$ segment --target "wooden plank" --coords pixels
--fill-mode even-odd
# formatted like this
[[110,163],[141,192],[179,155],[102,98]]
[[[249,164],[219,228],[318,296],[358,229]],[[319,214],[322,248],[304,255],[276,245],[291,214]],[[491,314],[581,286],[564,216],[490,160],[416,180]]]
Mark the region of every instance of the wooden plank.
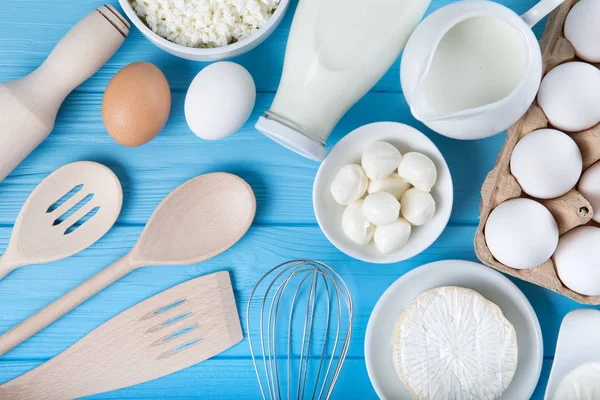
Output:
[[[87,399],[190,399],[262,399],[250,359],[225,359],[217,357],[182,371],[154,381],[117,391],[91,397]],[[333,393],[332,399],[349,400],[347,399],[376,400],[377,396],[372,388],[364,363],[364,358],[348,359],[341,374],[339,381]],[[40,361],[8,361],[0,364],[0,383],[22,374],[40,364]],[[542,375],[531,400],[543,400],[545,388],[553,359],[545,359],[543,364]]]
[[551,358],[545,358],[543,361],[542,369],[540,377],[534,393],[531,398],[531,400],[540,400],[544,399],[545,392],[552,365],[553,359]]
[[[164,131],[154,141],[138,148],[128,148],[118,145],[106,132],[101,115],[102,94],[77,94],[70,96],[60,112],[55,130],[0,186],[0,224],[12,224],[29,193],[47,174],[64,164],[78,160],[98,161],[111,167],[121,179],[124,189],[124,206],[119,223],[144,224],[160,201],[175,187],[198,174],[221,170],[238,174],[247,180],[256,192],[258,203],[257,223],[315,223],[312,201],[312,186],[319,164],[292,153],[255,130],[254,123],[272,103],[273,94],[259,94],[256,110],[241,131],[221,141],[212,142],[200,140],[187,127],[183,111],[184,94],[174,94],[172,115]],[[488,171],[492,169],[498,152],[504,141],[503,135],[476,141],[459,141],[446,138],[432,132],[413,118],[403,97],[396,93],[371,93],[359,102],[338,125],[330,139],[331,146],[349,132],[365,124],[380,121],[397,121],[414,126],[426,133],[436,144],[445,156],[454,177],[455,197],[452,222],[478,224],[479,189]]]
[[[91,399],[131,399],[135,398],[152,399],[183,398],[222,399],[261,399],[260,391],[250,359],[223,359],[215,358],[166,377],[130,388],[95,396],[89,397]],[[354,360],[347,360],[335,391],[335,399],[377,399],[368,377],[363,359]],[[10,362],[0,369],[0,381],[17,376],[38,364],[34,362]]]
[[[83,16],[106,1],[100,0],[82,0],[70,3],[63,9],[54,2],[41,2],[37,0],[19,0],[3,5],[3,12],[0,16],[0,77],[4,80],[16,79],[32,71],[42,62],[60,38]],[[160,50],[149,42],[134,26],[128,38],[121,49],[106,66],[87,82],[80,87],[79,91],[103,92],[108,82],[117,71],[129,63],[137,61],[146,61],[153,62],[165,72],[174,91],[185,91],[194,76],[207,63],[197,63],[179,59]],[[284,51],[296,1],[293,5],[280,26],[267,41],[251,52],[233,60],[245,66],[253,75],[259,91],[276,91],[283,66]],[[373,91],[396,92],[401,91],[399,79],[399,59],[375,86]],[[535,4],[538,0],[506,0],[501,2],[518,13],[522,13]],[[428,14],[453,1],[449,0],[441,0],[433,3],[428,10]],[[541,23],[534,29],[539,38],[545,23]],[[115,0],[109,2],[121,11]]]
[[[223,170],[240,174],[253,185],[259,201],[258,223],[241,243],[229,252],[204,264],[186,267],[159,267],[140,270],[99,295],[39,335],[0,359],[0,382],[24,372],[40,361],[18,361],[46,359],[56,354],[101,323],[130,306],[177,283],[217,270],[229,269],[232,273],[240,310],[244,310],[250,288],[262,273],[278,263],[291,258],[310,257],[328,262],[342,274],[352,289],[356,306],[355,333],[351,348],[352,357],[342,375],[336,398],[375,398],[362,360],[364,333],[370,312],[380,295],[394,280],[409,270],[427,262],[449,258],[475,259],[472,248],[473,226],[461,226],[477,222],[480,184],[493,163],[503,140],[501,136],[477,142],[457,142],[433,134],[412,118],[400,92],[398,60],[369,94],[343,120],[330,139],[333,144],[351,130],[366,123],[382,120],[405,122],[425,131],[438,145],[448,160],[455,179],[455,207],[451,226],[434,246],[424,254],[404,263],[388,266],[369,265],[345,257],[329,244],[314,223],[311,198],[312,182],[318,165],[293,155],[253,130],[254,121],[271,103],[273,94],[259,94],[258,106],[248,125],[233,137],[217,143],[202,142],[191,134],[185,124],[182,108],[185,90],[197,72],[207,64],[180,60],[157,49],[134,28],[124,46],[104,68],[70,96],[59,116],[56,132],[0,186],[0,226],[0,249],[6,245],[12,224],[25,198],[46,175],[63,164],[80,159],[90,159],[106,163],[117,172],[125,188],[125,207],[120,221],[120,225],[97,245],[76,257],[50,265],[24,268],[0,282],[0,333],[9,328],[124,254],[135,241],[143,224],[163,197],[181,182],[204,172]],[[100,117],[101,94],[112,77],[120,68],[134,61],[151,61],[164,70],[175,94],[171,121],[163,134],[149,145],[138,149],[126,149],[117,145],[106,135]],[[2,81],[18,78],[31,71],[41,63],[60,37],[84,15],[104,0],[82,0],[68,3],[21,0],[5,3],[0,18],[0,77]],[[97,398],[259,398],[248,355],[247,342],[243,342],[224,356],[165,379]],[[281,72],[285,44],[292,17],[292,11],[270,39],[251,53],[234,60],[247,67],[254,76],[259,91],[272,93],[276,90]],[[560,321],[565,314],[579,305],[555,294],[529,284],[518,282],[538,313],[544,334],[546,355],[552,355]],[[502,0],[519,14],[525,11],[538,0]],[[543,376],[534,399],[541,399],[550,367],[546,359]],[[452,1],[439,0],[430,7],[430,12]],[[540,23],[534,30],[539,35],[544,25]]]
[[[346,281],[354,298],[355,312],[354,333],[349,354],[354,357],[364,356],[363,343],[367,324],[371,311],[381,295],[395,280],[408,271],[429,262],[446,259],[458,259],[475,260],[472,242],[475,226],[450,226],[435,244],[423,254],[405,262],[391,265],[375,265],[356,261],[342,254],[327,242],[318,228],[313,226],[286,227],[254,226],[242,241],[228,252],[204,263],[192,266],[144,268],[124,278],[0,359],[24,359],[52,357],[108,319],[140,301],[177,284],[198,276],[225,269],[231,272],[239,310],[243,315],[252,288],[262,274],[279,263],[292,259],[315,259],[329,264],[339,272]],[[23,267],[0,282],[0,332],[4,332],[80,283],[127,252],[133,245],[141,231],[141,227],[117,227],[96,245],[74,257],[48,265]],[[544,289],[525,282],[515,281],[532,303],[539,317],[544,335],[546,356],[553,356],[556,337],[562,317],[571,310],[580,307],[577,303]],[[247,340],[228,352],[227,356],[247,356],[249,352]],[[6,245],[9,229],[0,227],[0,249]],[[252,332],[256,333],[259,327],[252,325]]]

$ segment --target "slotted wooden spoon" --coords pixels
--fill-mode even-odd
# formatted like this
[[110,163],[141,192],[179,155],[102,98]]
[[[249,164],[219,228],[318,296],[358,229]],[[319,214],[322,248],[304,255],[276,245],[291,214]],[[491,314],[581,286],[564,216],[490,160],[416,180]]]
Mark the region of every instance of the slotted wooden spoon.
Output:
[[186,282],[161,293],[136,305],[103,324],[62,353],[38,367],[0,387],[0,398],[6,400],[60,400],[77,398],[119,389],[162,377],[201,362],[229,348],[242,340],[243,336],[228,272],[219,272]]
[[182,265],[202,262],[223,252],[240,240],[250,227],[256,211],[256,201],[253,191],[247,183],[237,176],[225,173],[212,173],[195,178],[181,185],[168,195],[159,205],[150,219],[136,244],[130,252],[119,260],[12,329],[0,337],[0,356],[32,336],[123,276],[143,266],[158,265]]
[[75,162],[64,166],[53,172],[36,187],[24,204],[16,220],[9,245],[0,259],[0,279],[15,269],[26,265],[46,263],[66,258],[88,248],[108,232],[117,220],[122,204],[122,190],[119,180],[109,168],[95,162]]

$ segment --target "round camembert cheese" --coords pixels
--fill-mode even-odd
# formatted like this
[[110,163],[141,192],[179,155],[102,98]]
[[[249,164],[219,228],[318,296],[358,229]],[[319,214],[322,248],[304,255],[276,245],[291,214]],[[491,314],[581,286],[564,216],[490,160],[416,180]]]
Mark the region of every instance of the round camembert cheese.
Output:
[[600,399],[600,363],[596,362],[591,362],[582,365],[569,372],[559,385],[551,400],[591,400]]
[[509,385],[516,371],[518,359],[518,349],[515,329],[504,316],[500,308],[473,290],[459,287],[441,287],[424,292],[407,306],[397,322],[395,331],[393,357],[396,370],[398,375],[409,391],[418,399],[427,400],[498,399]]

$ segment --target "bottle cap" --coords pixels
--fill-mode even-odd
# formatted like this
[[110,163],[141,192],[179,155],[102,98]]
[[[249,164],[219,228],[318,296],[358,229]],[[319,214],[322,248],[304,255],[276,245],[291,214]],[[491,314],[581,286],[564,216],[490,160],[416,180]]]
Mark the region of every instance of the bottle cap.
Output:
[[275,120],[264,117],[260,117],[255,128],[266,136],[287,148],[303,156],[315,161],[322,161],[326,152],[325,147],[309,138],[300,132],[289,127]]

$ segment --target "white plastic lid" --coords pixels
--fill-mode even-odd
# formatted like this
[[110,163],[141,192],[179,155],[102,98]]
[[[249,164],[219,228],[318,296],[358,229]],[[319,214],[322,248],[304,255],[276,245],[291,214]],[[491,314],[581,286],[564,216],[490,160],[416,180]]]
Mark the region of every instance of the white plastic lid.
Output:
[[266,136],[287,148],[303,156],[316,161],[322,161],[326,152],[325,147],[309,138],[303,134],[283,124],[271,119],[264,117],[260,117],[255,128]]

